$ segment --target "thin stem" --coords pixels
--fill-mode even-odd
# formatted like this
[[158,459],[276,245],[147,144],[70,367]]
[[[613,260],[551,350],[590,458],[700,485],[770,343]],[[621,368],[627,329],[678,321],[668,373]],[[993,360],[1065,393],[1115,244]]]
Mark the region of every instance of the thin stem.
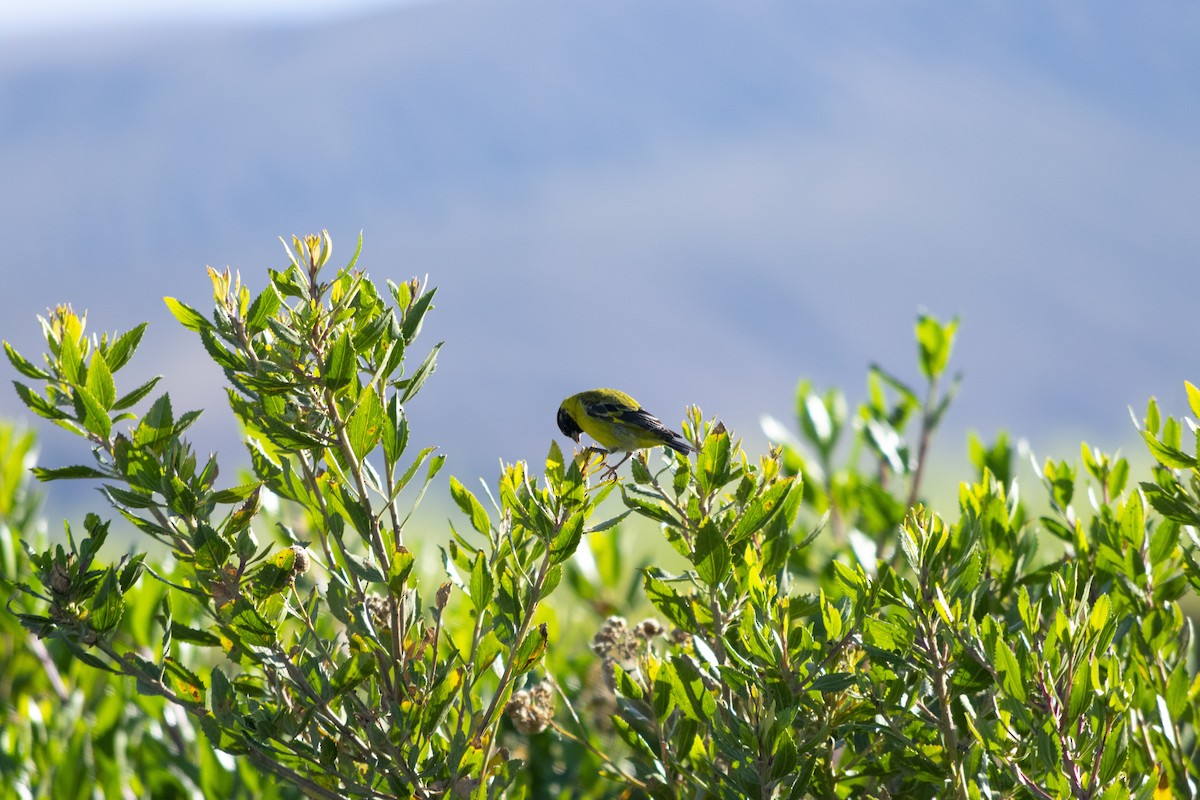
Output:
[[918,447],[917,461],[907,502],[907,507],[911,508],[916,505],[919,495],[933,430],[933,410],[936,405],[938,379],[934,377],[930,381],[928,393],[922,410],[921,425]]

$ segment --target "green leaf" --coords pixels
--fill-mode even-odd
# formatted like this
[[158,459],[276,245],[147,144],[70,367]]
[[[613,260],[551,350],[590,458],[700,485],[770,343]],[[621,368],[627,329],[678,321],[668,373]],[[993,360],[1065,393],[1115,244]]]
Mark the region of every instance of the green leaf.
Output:
[[402,406],[399,401],[398,395],[392,394],[389,400],[386,412],[387,418],[383,426],[382,439],[385,459],[391,463],[397,462],[407,446],[409,435],[408,423]]
[[1185,387],[1190,407],[1194,416],[1200,421],[1200,390],[1189,381],[1185,381]]
[[372,385],[367,385],[363,390],[347,424],[347,433],[356,458],[363,459],[373,450],[383,437],[386,424],[385,411],[382,403]]
[[555,532],[550,543],[551,564],[561,564],[574,554],[581,540],[586,516],[583,509],[578,509],[570,514],[559,530]]
[[197,311],[173,297],[164,297],[164,301],[172,314],[184,327],[195,332],[199,332],[203,329],[211,328],[211,324]]
[[643,497],[636,489],[631,489],[622,483],[621,488],[622,498],[627,507],[640,515],[667,526],[676,528],[680,527],[680,522],[664,507]]
[[692,659],[687,657],[674,657],[671,662],[675,668],[669,672],[671,691],[679,708],[691,719],[706,723],[712,720],[717,710],[717,704],[712,692],[706,689],[704,681],[698,669]]
[[477,613],[481,613],[491,601],[494,588],[494,580],[485,552],[481,549],[476,551],[470,579],[470,596]]
[[172,657],[166,656],[164,660],[165,670],[176,695],[189,703],[196,705],[203,705],[205,700],[205,686],[198,676]]
[[195,629],[178,622],[173,621],[170,627],[171,637],[175,640],[208,647],[218,646],[222,643],[219,637],[206,631]]
[[115,387],[110,369],[102,353],[96,351],[89,363],[87,374],[86,386],[88,390],[106,412],[111,410],[116,400]]
[[696,624],[689,599],[680,595],[678,591],[655,574],[656,570],[651,568],[646,570],[644,574],[644,590],[647,598],[674,625],[688,632],[696,632]]
[[201,570],[212,571],[220,570],[232,552],[232,546],[209,525],[201,524],[197,528],[192,540],[196,567]]
[[701,444],[701,448],[696,461],[696,476],[698,487],[702,493],[707,494],[720,488],[731,479],[730,468],[730,461],[732,446],[728,432],[722,429],[715,433],[710,433]]
[[462,511],[470,519],[473,529],[487,537],[490,526],[488,514],[477,498],[458,481],[455,477],[451,476],[449,480],[451,496]]
[[401,401],[405,402],[412,398],[418,392],[425,382],[435,372],[437,355],[444,342],[438,342],[414,372],[410,378],[397,382],[397,386],[402,388]]
[[419,333],[425,314],[430,310],[432,301],[437,289],[433,288],[421,295],[404,313],[401,328],[401,339],[407,345],[411,344]]
[[1007,694],[1022,703],[1027,701],[1027,693],[1022,674],[1021,666],[1012,650],[1002,637],[997,636],[993,650],[992,658],[1001,681],[1002,687]]
[[248,600],[243,597],[239,597],[224,605],[220,609],[229,621],[231,628],[244,643],[252,646],[269,647],[276,643],[276,632],[272,625],[264,619]]
[[154,388],[162,377],[160,376],[155,376],[116,400],[112,406],[112,410],[120,411],[131,407],[146,397]]
[[400,596],[412,571],[415,559],[411,552],[406,547],[400,546],[393,552],[388,571],[388,587],[393,596]]
[[133,441],[139,445],[154,447],[164,442],[172,433],[174,424],[173,415],[169,394],[163,394],[156,400],[148,411],[142,418],[134,432]]
[[932,380],[941,376],[945,369],[951,353],[959,320],[955,318],[944,325],[928,315],[919,315],[916,327],[916,335],[918,343],[921,369],[926,378]]
[[376,658],[369,652],[357,652],[339,665],[331,680],[332,696],[336,697],[354,688],[375,673],[377,663]]
[[261,492],[262,486],[262,482],[251,482],[228,488],[216,491],[209,496],[209,500],[214,503],[221,504],[230,504],[243,501],[249,498],[257,492]]
[[58,354],[58,367],[68,383],[75,384],[82,382],[82,356],[77,339],[69,332],[64,332]]
[[73,394],[81,403],[84,413],[81,422],[86,430],[103,440],[107,440],[111,433],[112,422],[106,409],[86,387],[80,386],[73,386]]
[[263,330],[266,326],[267,320],[275,315],[282,303],[282,299],[273,285],[269,284],[266,289],[258,295],[252,303],[247,313],[246,322],[247,327],[252,334]]
[[289,546],[276,551],[274,555],[253,572],[253,592],[261,607],[261,601],[269,596],[283,592],[290,588],[294,583],[296,559],[296,551]]
[[845,691],[856,683],[856,678],[853,673],[843,672],[832,672],[823,674],[814,679],[810,685],[812,690],[820,692],[829,692],[833,693]]
[[357,372],[357,357],[355,353],[348,333],[343,333],[337,340],[327,355],[322,371],[322,380],[325,385],[338,389],[348,385],[353,379]]
[[96,631],[103,634],[112,630],[118,625],[124,610],[124,603],[122,594],[120,590],[116,570],[111,567],[105,571],[98,589],[92,599],[91,606],[91,612],[88,618],[91,627]]
[[693,563],[701,580],[709,586],[718,586],[728,577],[731,566],[731,557],[730,548],[721,531],[711,518],[703,522],[696,536]]
[[44,418],[52,420],[66,420],[70,418],[68,414],[55,406],[35,391],[20,382],[14,381],[15,390],[22,401],[31,411]]
[[[679,679],[671,662],[660,663],[652,685],[651,699],[654,715],[658,720],[667,719],[677,706],[677,700],[676,693],[673,689],[673,684],[679,683]],[[683,695],[682,689],[677,693]]]
[[738,520],[729,535],[730,544],[735,545],[762,529],[783,506],[786,498],[793,485],[793,478],[785,478],[775,482],[754,498]]
[[49,468],[33,467],[32,472],[37,480],[44,482],[65,479],[102,479],[108,477],[105,473],[85,465],[74,465],[60,468]]
[[108,348],[105,357],[108,366],[112,373],[119,371],[132,357],[140,343],[148,324],[144,322],[116,338]]
[[52,376],[48,373],[27,360],[22,356],[5,340],[3,343],[6,354],[8,358],[16,370],[26,377],[36,380],[49,380]]
[[481,639],[475,653],[475,680],[488,671],[503,650],[503,646],[493,631],[489,630]]
[[826,640],[830,642],[838,641],[843,633],[844,625],[840,612],[834,604],[827,599],[822,588],[819,593],[819,603]]
[[636,700],[641,700],[644,696],[641,686],[634,680],[629,675],[618,663],[613,663],[613,678],[616,691],[619,696]]
[[546,623],[541,623],[537,628],[526,635],[513,657],[513,666],[516,676],[525,673],[537,666],[545,652],[548,640],[548,629]]
[[1197,459],[1178,449],[1159,440],[1147,430],[1143,430],[1141,433],[1153,456],[1163,465],[1175,469],[1193,469],[1200,465]]

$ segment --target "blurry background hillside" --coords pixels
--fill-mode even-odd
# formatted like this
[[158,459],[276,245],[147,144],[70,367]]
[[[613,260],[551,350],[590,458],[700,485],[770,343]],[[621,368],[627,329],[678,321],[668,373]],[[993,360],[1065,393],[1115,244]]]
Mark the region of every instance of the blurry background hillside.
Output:
[[[379,3],[289,18],[268,8],[253,16],[155,14],[52,20],[24,17],[20,1],[0,6],[0,335],[31,357],[40,351],[35,315],[62,301],[89,311],[90,330],[124,329],[148,319],[151,332],[131,372],[163,375],[178,408],[208,407],[194,434],[199,446],[242,458],[216,370],[160,301],[168,293],[209,311],[208,265],[238,269],[253,289],[285,261],[277,238],[329,228],[341,263],[364,230],[364,266],[377,280],[427,274],[440,291],[424,344],[446,339],[437,374],[411,409],[416,444],[439,444],[463,481],[494,475],[498,458],[541,460],[553,435],[555,407],[565,394],[598,385],[620,386],[673,424],[693,402],[758,444],[761,412],[788,419],[796,379],[842,385],[855,402],[871,360],[916,380],[912,324],[918,309],[964,320],[953,364],[966,375],[939,448],[960,460],[967,425],[989,437],[1003,427],[1041,452],[1082,439],[1109,449],[1133,441],[1127,408],[1156,393],[1175,412],[1182,410],[1182,380],[1199,380],[1194,336],[1200,225],[1200,9],[1196,5],[755,3],[626,0],[441,2]],[[45,425],[43,462],[79,461],[81,443]],[[3,390],[0,415],[29,419],[11,390]]]

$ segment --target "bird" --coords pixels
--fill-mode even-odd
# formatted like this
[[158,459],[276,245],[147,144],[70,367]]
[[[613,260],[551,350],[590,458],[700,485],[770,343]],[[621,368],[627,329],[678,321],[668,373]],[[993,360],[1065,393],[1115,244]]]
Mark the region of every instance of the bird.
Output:
[[679,434],[669,429],[660,420],[644,410],[634,398],[623,392],[613,389],[604,388],[580,392],[565,399],[557,411],[557,425],[562,433],[579,444],[581,434],[586,433],[602,447],[587,448],[608,454],[624,451],[626,455],[616,464],[608,467],[608,473],[614,476],[616,469],[638,450],[660,446],[668,447],[685,456],[694,449]]

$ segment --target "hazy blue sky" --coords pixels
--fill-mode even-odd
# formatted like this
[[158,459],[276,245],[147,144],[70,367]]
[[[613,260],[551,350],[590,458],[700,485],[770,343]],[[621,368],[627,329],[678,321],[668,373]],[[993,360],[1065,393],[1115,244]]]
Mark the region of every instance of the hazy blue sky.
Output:
[[38,33],[89,30],[131,25],[173,23],[189,20],[202,20],[216,22],[240,22],[275,19],[306,19],[336,16],[363,10],[367,8],[401,4],[418,0],[114,0],[103,2],[92,0],[5,0],[0,5],[0,36],[23,35],[34,31]]
[[[68,299],[101,331],[151,321],[142,370],[161,372],[179,407],[208,406],[196,437],[224,452],[234,447],[216,369],[204,366],[201,346],[167,316],[160,297],[171,293],[207,309],[205,264],[234,266],[255,288],[281,258],[277,237],[330,227],[339,259],[365,231],[364,265],[376,279],[426,275],[442,289],[427,334],[447,341],[439,370],[412,411],[426,440],[447,448],[458,475],[492,474],[497,458],[539,460],[555,433],[554,410],[564,394],[607,383],[627,390],[669,422],[692,402],[760,442],[759,414],[788,417],[797,378],[843,387],[856,402],[872,360],[916,380],[912,322],[919,309],[964,319],[953,365],[967,376],[938,451],[962,459],[965,428],[1031,437],[1039,452],[1074,458],[1080,438],[1108,449],[1132,441],[1127,409],[1156,394],[1175,413],[1183,409],[1182,380],[1200,381],[1194,330],[1200,223],[1200,3],[736,2],[705,0],[441,0],[416,4],[287,2],[304,10],[300,26],[279,26],[285,3],[176,2],[168,19],[159,3],[66,3],[1,1],[0,31],[43,30],[36,42],[0,46],[0,227],[7,269],[31,268],[15,291],[0,292],[0,336],[36,353],[36,313]],[[0,398],[0,416],[22,413],[12,392]]]

